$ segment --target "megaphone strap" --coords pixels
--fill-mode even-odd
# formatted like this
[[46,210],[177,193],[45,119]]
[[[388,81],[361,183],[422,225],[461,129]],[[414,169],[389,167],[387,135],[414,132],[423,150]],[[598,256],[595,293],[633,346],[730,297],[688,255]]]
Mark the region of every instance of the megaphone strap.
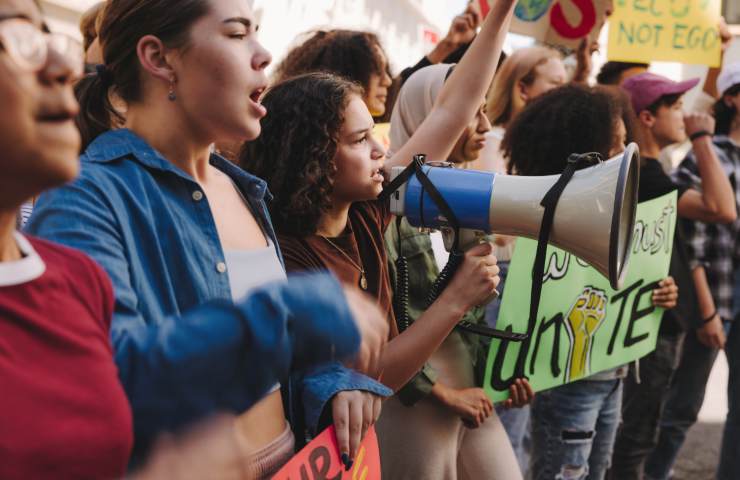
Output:
[[538,238],[538,244],[534,264],[532,270],[532,284],[530,300],[530,310],[528,326],[528,336],[532,332],[536,324],[545,269],[546,253],[557,205],[563,192],[575,173],[582,165],[597,163],[602,160],[599,153],[592,152],[584,154],[572,154],[568,159],[567,165],[560,177],[545,195],[540,203],[544,210]]

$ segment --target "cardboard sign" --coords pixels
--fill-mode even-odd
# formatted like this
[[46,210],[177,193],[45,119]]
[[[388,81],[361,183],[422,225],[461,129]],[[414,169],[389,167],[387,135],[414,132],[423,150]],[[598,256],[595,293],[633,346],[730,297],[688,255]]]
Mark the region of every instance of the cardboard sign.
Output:
[[[515,13],[510,32],[516,33],[533,37],[540,42],[555,45],[561,45],[575,49],[584,37],[595,39],[598,35],[604,22],[607,3],[612,0],[519,0],[515,9]],[[489,13],[490,7],[495,0],[479,0],[481,12],[484,17]]]
[[497,328],[517,332],[529,332],[530,338],[523,342],[511,342],[492,339],[483,386],[494,403],[508,398],[508,388],[515,380],[526,376],[536,392],[588,377],[593,374],[623,365],[642,357],[654,350],[663,310],[652,306],[652,292],[668,274],[676,220],[676,192],[638,205],[629,269],[622,289],[614,292],[606,278],[580,259],[554,247],[548,247],[545,273],[537,321],[529,325],[531,281],[537,242],[529,239],[518,239],[507,278]]
[[671,61],[689,64],[702,64],[719,67],[721,54],[721,41],[718,28],[721,12],[721,0],[616,0],[615,11],[610,19],[608,51],[608,60],[636,62]]
[[345,471],[344,466],[339,456],[338,446],[334,427],[332,426],[324,431],[296,455],[274,476],[272,480],[376,480],[381,479],[380,460],[377,437],[373,426],[369,429],[361,445],[353,466],[349,471]]

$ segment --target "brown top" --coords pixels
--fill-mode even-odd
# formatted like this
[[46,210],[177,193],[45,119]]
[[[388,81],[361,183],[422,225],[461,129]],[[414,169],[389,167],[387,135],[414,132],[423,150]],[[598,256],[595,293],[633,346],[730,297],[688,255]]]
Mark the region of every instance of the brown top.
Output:
[[[388,202],[355,202],[350,209],[347,229],[341,235],[329,239],[347,255],[345,256],[323,237],[316,235],[300,238],[293,236],[278,234],[278,239],[285,261],[287,272],[311,270],[331,270],[343,283],[360,287],[360,272],[356,265],[364,267],[368,285],[367,292],[377,299],[379,307],[386,313],[390,323],[390,334],[391,338],[399,334],[392,306],[392,290],[390,284],[386,252],[384,246],[384,232],[391,219]],[[356,264],[351,263],[347,256]]]

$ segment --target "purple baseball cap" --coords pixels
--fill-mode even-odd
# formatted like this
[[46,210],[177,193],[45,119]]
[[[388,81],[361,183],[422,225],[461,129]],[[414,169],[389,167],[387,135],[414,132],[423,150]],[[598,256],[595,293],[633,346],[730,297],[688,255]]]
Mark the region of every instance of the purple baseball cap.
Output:
[[700,79],[696,78],[691,79],[680,82],[675,82],[665,77],[651,73],[643,73],[629,78],[623,82],[622,87],[629,93],[634,110],[637,114],[654,103],[664,95],[682,94],[693,88],[699,83]]

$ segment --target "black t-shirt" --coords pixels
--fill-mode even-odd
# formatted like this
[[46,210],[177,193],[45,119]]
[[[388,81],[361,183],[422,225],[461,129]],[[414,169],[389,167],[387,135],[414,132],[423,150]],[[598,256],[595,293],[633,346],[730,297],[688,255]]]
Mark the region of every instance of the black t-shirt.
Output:
[[[673,309],[665,312],[660,330],[661,335],[674,335],[688,328],[694,318],[699,314],[695,291],[687,254],[683,240],[679,223],[676,227],[673,245],[673,252],[669,269],[669,275],[673,277],[679,289],[678,305]],[[664,171],[658,160],[653,158],[643,157],[641,166],[638,193],[638,202],[645,202],[662,196],[676,190],[678,191],[678,200],[689,188],[677,185]]]
[[687,191],[688,187],[678,186],[664,171],[658,160],[653,158],[643,157],[640,172],[638,195],[638,202],[645,202],[660,197],[673,191],[678,189],[678,199]]

